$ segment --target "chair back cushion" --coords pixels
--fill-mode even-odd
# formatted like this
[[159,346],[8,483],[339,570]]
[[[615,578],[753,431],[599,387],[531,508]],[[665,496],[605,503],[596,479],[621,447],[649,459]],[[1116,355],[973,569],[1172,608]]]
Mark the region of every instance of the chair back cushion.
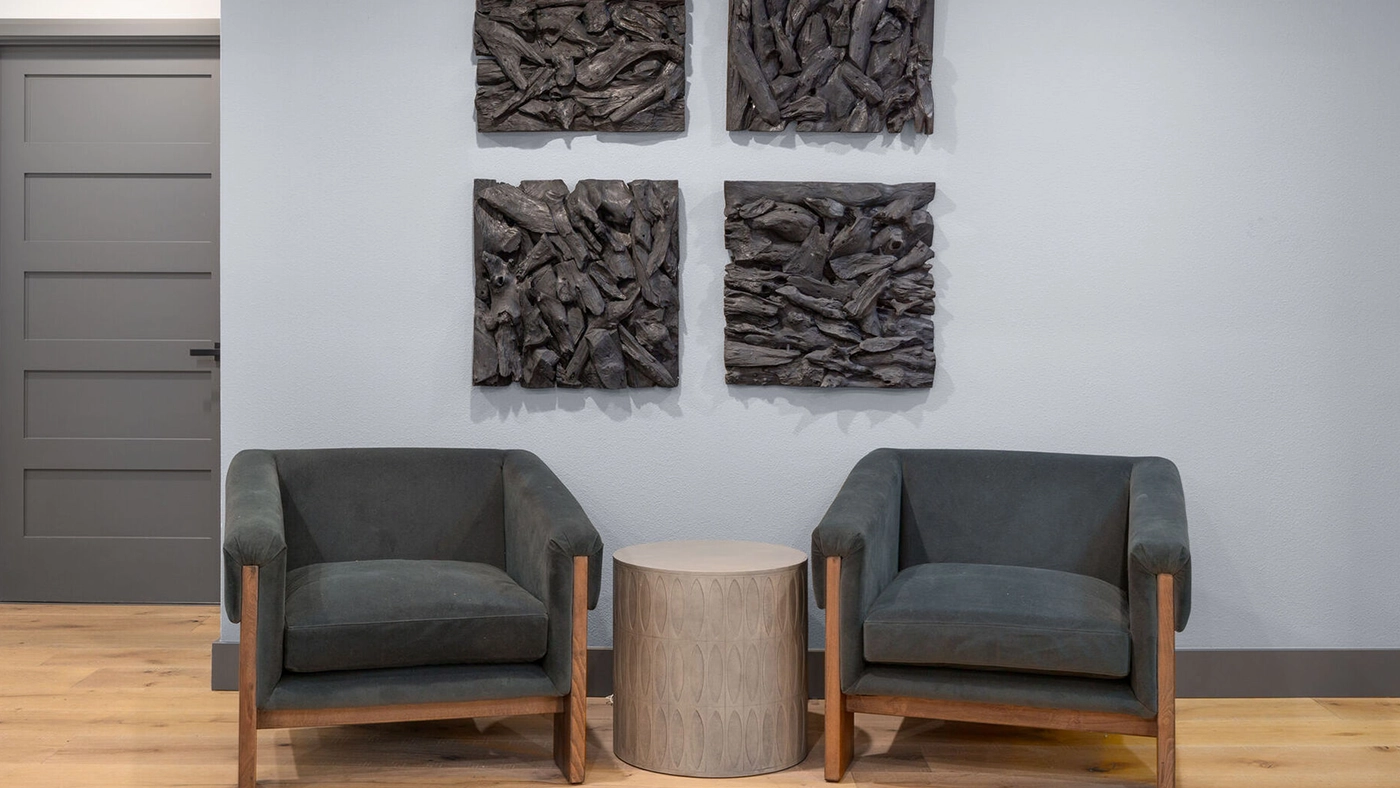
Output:
[[1099,678],[1122,678],[1129,674],[1131,650],[1126,594],[1112,584],[1087,576],[1035,568],[933,562],[902,570],[873,603],[863,623],[864,658],[871,663],[957,667],[1009,671],[1075,675]]
[[427,560],[375,560],[316,564],[289,571],[287,578],[286,622],[284,664],[288,671],[305,672],[466,664],[529,663],[545,655],[548,623],[545,606],[498,568],[480,563]]
[[274,452],[282,493],[289,570],[317,563],[388,559],[429,559],[476,562],[505,568],[502,469],[504,452],[498,450],[462,449],[371,448],[353,449],[286,450]]
[[899,569],[930,562],[989,564],[1041,568],[1086,575],[1126,589],[1126,547],[1129,483],[1134,458],[1025,452],[954,450],[904,450],[901,534]]

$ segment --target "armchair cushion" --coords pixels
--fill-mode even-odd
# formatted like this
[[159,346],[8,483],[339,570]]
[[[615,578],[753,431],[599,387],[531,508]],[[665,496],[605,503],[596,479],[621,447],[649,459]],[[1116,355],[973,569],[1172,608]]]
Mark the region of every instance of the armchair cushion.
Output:
[[295,672],[311,672],[438,665],[526,663],[539,661],[546,652],[548,620],[544,604],[521,587],[502,570],[487,564],[458,561],[383,559],[309,565],[287,572],[285,668]]
[[864,658],[871,663],[958,667],[1122,679],[1129,674],[1131,651],[1126,594],[1114,585],[1092,577],[1054,570],[1015,566],[951,563],[931,563],[905,568],[875,600],[864,621]]

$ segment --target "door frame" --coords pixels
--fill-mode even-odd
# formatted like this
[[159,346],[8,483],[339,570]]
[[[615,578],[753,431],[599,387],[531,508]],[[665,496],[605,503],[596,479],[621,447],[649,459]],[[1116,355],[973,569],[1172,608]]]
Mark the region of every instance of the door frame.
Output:
[[46,46],[105,45],[138,44],[150,46],[204,44],[218,44],[220,39],[220,19],[0,19],[0,45]]
[[[58,47],[130,45],[158,47],[200,45],[217,47],[220,43],[220,20],[205,18],[180,19],[23,19],[0,18],[0,48],[53,46]],[[219,684],[219,649],[215,648],[212,661],[215,668],[215,687]]]

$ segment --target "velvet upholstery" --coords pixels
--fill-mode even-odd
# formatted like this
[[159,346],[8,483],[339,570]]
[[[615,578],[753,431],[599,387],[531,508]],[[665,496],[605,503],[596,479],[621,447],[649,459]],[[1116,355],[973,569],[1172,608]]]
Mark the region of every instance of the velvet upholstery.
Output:
[[[501,472],[505,483],[504,507],[506,570],[523,588],[545,603],[550,611],[567,611],[571,605],[573,556],[588,556],[588,607],[596,607],[601,587],[602,541],[580,506],[551,470],[534,455],[524,451],[508,451],[503,455]],[[568,692],[570,681],[570,658],[571,620],[569,616],[550,614],[548,626],[548,647],[541,664],[561,695]]]
[[[1106,705],[1146,717],[1156,713],[1156,572],[1169,572],[1176,578],[1177,630],[1183,629],[1189,616],[1190,562],[1181,480],[1174,465],[1165,459],[995,451],[878,449],[857,463],[811,538],[817,604],[825,606],[825,558],[841,556],[841,621],[827,623],[839,627],[841,686],[847,694],[888,694],[939,699],[959,699],[1089,710],[1107,710]],[[1131,665],[1125,679],[1049,675],[1003,670],[976,670],[871,664],[866,658],[864,626],[869,610],[902,570],[930,563],[988,564],[1068,572],[1108,584],[1126,596]],[[958,678],[976,675],[978,680],[960,684]]]
[[904,477],[900,542],[900,568],[931,562],[987,564],[1041,568],[1086,575],[1120,586],[1125,583],[1128,486],[1133,462],[1131,458],[996,451],[903,451]]
[[[242,566],[260,566],[256,696],[258,708],[313,708],[323,705],[373,705],[375,698],[400,698],[394,702],[496,699],[521,695],[566,695],[570,690],[569,654],[570,644],[572,558],[588,557],[590,609],[596,604],[601,566],[602,540],[571,495],[536,455],[521,451],[454,449],[372,449],[242,451],[231,462],[227,474],[224,551],[226,571],[225,606],[232,622],[241,621],[240,576]],[[535,658],[510,665],[384,666],[378,668],[300,674],[287,669],[284,647],[290,594],[306,590],[309,576],[348,578],[338,563],[355,561],[462,562],[492,567],[498,581],[510,580],[515,593],[531,596],[545,615],[543,653],[536,633],[527,649]],[[321,642],[338,652],[328,664],[363,664],[373,645],[351,638]],[[355,600],[347,585],[343,592],[354,604],[372,607],[368,599]],[[291,608],[294,620],[316,605]],[[432,571],[424,571],[422,580],[437,583]],[[506,636],[495,632],[486,641]]]
[[841,648],[841,686],[852,687],[865,670],[861,631],[866,611],[897,574],[903,470],[900,452],[892,449],[877,449],[860,460],[850,474],[812,536],[813,583],[818,606],[825,607],[825,559],[830,556],[841,556],[841,619],[838,623]]
[[1128,714],[1145,719],[1153,716],[1155,711],[1142,704],[1127,681],[1113,681],[1071,676],[1042,675],[1002,671],[985,671],[956,668],[935,668],[891,665],[872,665],[847,692],[853,695],[891,696],[990,703],[1051,709],[1070,709]]
[[1130,506],[1128,518],[1128,590],[1131,632],[1134,648],[1131,682],[1135,693],[1149,708],[1157,708],[1157,574],[1171,574],[1175,580],[1175,631],[1182,631],[1186,625],[1191,607],[1191,567],[1184,498],[1179,472],[1174,464],[1162,458],[1145,458],[1135,464],[1130,483]]
[[276,561],[285,557],[286,545],[280,487],[276,463],[272,451],[246,450],[236,455],[229,465],[226,481],[225,529],[223,550],[224,566],[224,598],[226,611],[231,621],[238,623],[241,619],[241,567],[246,566],[268,567]]
[[540,660],[545,655],[548,619],[544,605],[498,568],[481,563],[428,560],[385,559],[312,564],[290,571],[287,577],[284,650],[284,665],[288,671],[307,672],[441,665],[528,663]]
[[431,559],[479,562],[505,569],[502,451],[479,449],[336,449],[279,451],[276,456],[286,528],[289,571],[312,564],[377,559]]
[[369,671],[341,671],[310,673],[289,673],[277,686],[263,707],[270,710],[315,709],[491,700],[554,695],[554,683],[538,664],[494,664],[490,665],[461,665],[382,669]]
[[1131,649],[1125,593],[1116,586],[1093,577],[1054,570],[1015,566],[951,563],[926,563],[903,569],[877,598],[866,615],[863,628],[864,656],[869,663],[959,667],[1087,676],[1097,678],[1122,678],[1128,675]]

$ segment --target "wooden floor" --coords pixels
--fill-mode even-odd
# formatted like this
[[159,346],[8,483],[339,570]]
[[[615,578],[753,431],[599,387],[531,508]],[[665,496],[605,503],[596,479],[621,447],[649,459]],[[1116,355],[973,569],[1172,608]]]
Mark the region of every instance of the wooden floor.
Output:
[[[209,691],[209,646],[218,636],[218,610],[208,607],[0,605],[0,787],[231,786],[235,780],[236,694]],[[1182,700],[1178,707],[1179,785],[1185,788],[1269,787],[1400,788],[1400,700]],[[551,726],[544,716],[261,732],[260,777],[265,786],[399,786],[564,784],[550,757]],[[856,760],[845,783],[870,786],[1152,786],[1154,748],[1148,739],[857,715]],[[699,781],[650,773],[624,765],[611,756],[611,714],[605,700],[591,700],[587,784],[598,786],[701,786]],[[762,785],[822,785],[820,703],[814,700],[809,717],[811,755],[795,769],[742,781]]]

